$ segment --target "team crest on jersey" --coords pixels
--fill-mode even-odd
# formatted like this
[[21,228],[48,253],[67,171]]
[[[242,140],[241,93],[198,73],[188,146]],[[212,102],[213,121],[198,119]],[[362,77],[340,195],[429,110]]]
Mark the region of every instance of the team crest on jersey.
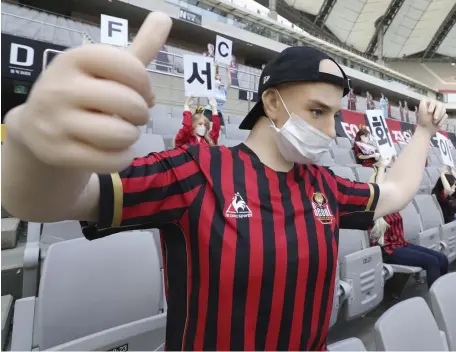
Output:
[[238,191],[233,197],[231,202],[228,207],[225,213],[225,216],[231,218],[247,218],[252,217],[252,213],[250,209]]
[[323,224],[331,224],[334,219],[334,217],[329,207],[329,205],[325,195],[319,192],[317,192],[313,194],[312,199],[312,204],[314,212],[314,216]]

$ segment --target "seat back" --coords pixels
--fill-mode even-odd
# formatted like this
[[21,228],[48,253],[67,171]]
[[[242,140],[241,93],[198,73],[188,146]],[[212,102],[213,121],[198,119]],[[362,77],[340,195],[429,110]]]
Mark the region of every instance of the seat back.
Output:
[[155,243],[151,233],[138,231],[119,234],[90,242],[84,238],[56,243],[50,247],[44,264],[37,303],[36,316],[35,346],[42,350],[131,322],[157,315],[159,311],[161,292],[161,283],[160,266],[158,256],[150,253],[156,253]]
[[345,165],[356,164],[356,162],[354,158],[353,151],[349,149],[333,148],[332,150],[332,154],[335,161],[338,165]]
[[229,124],[236,125],[240,125],[240,123],[244,120],[245,116],[230,115],[228,119]]
[[41,237],[40,241],[41,245],[48,246],[54,243],[64,241],[80,238],[83,238],[83,235],[79,221],[61,221],[63,222],[47,223],[42,224]]
[[162,135],[153,134],[141,133],[139,139],[134,143],[133,147],[134,153],[134,157],[137,158],[146,156],[150,153],[155,152],[160,152],[165,150],[165,146]]
[[374,169],[370,167],[358,167],[360,168],[356,168],[354,171],[357,176],[357,180],[360,182],[362,182],[367,183],[374,172]]
[[337,145],[340,147],[338,148],[346,149],[350,149],[352,148],[352,144],[350,140],[348,138],[342,137],[336,137]]
[[427,173],[429,177],[430,183],[432,188],[434,187],[440,176],[440,174],[438,170],[438,167],[432,166],[428,166],[426,169]]
[[339,293],[340,289],[339,285],[340,279],[340,270],[339,265],[337,262],[336,273],[334,289],[333,304],[331,313],[330,322],[329,328],[330,328],[336,323],[339,312],[340,304],[339,298],[340,294]]
[[429,162],[430,160],[429,164],[433,166],[439,167],[442,163],[439,156],[435,155],[429,155]]
[[410,202],[405,208],[400,211],[400,213],[403,219],[404,235],[407,241],[412,242],[410,243],[418,244],[419,240],[419,235],[422,230],[422,226],[419,214],[413,202]]
[[374,327],[376,350],[383,351],[427,351],[443,351],[445,349],[438,326],[428,306],[422,297],[416,297],[397,303],[386,311],[377,321]]
[[330,351],[366,351],[366,349],[363,343],[360,339],[356,338],[352,337],[354,338],[349,338],[344,340],[333,343],[327,346],[327,350]]
[[456,351],[456,308],[455,299],[456,277],[456,273],[450,273],[441,277],[435,281],[430,289],[431,308],[438,326],[440,330],[445,332],[450,351]]
[[248,136],[250,131],[246,130],[241,130],[238,125],[227,124],[226,127],[226,137],[229,139],[240,140],[244,141]]
[[[352,289],[351,297],[344,306],[344,314],[346,320],[351,320],[366,314],[380,304],[383,299],[383,289],[384,285],[382,256],[380,247],[367,247],[366,241],[367,237],[365,231],[353,230],[340,230],[339,243],[342,244],[342,254],[339,254],[339,262],[341,266],[341,280],[351,283]],[[350,245],[350,249],[361,248],[358,250],[350,253],[346,248],[349,248],[343,243],[347,241],[354,244]]]
[[422,224],[425,231],[432,228],[439,227],[442,223],[442,216],[439,209],[438,209],[436,204],[432,195],[416,195],[413,201],[421,217]]
[[319,165],[327,166],[331,166],[335,165],[335,161],[334,160],[329,152],[325,152],[318,162]]
[[352,181],[356,181],[356,178],[354,173],[352,169],[348,167],[342,166],[333,166],[329,168],[338,176],[341,177],[348,179]]

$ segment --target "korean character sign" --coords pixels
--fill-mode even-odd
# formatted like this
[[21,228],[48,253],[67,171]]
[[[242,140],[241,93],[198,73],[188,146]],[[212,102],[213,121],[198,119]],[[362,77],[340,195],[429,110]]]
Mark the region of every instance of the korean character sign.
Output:
[[184,55],[183,59],[184,61],[184,87],[186,96],[200,97],[204,97],[211,99],[215,97],[215,67],[213,58],[194,55]]
[[219,35],[218,34],[216,38],[215,59],[216,63],[228,66],[231,64],[232,58],[232,41]]
[[450,166],[450,167],[454,167],[454,162],[453,157],[451,152],[452,146],[451,144],[452,142],[442,134],[437,132],[436,137],[438,144],[440,150],[441,158],[444,164]]
[[394,146],[392,138],[384,117],[382,110],[366,110],[366,113],[373,140],[374,140],[377,145],[379,152],[384,159],[390,159],[396,155],[396,150]]

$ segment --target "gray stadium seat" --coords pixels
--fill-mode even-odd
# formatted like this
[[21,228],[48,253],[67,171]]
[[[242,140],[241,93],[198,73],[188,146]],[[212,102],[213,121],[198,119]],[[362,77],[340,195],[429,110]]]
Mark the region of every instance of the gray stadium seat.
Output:
[[178,120],[182,121],[183,117],[184,108],[182,107],[173,107],[175,106],[171,107],[171,117],[173,118],[180,119]]
[[165,146],[162,135],[145,133],[141,133],[138,139],[133,146],[135,153],[134,157],[142,157],[147,155],[153,152],[160,152],[165,150]]
[[448,350],[446,344],[443,339],[436,322],[428,306],[423,298],[419,297],[415,297],[395,304],[390,308],[379,318],[374,327],[376,350],[381,351],[443,351]]
[[248,136],[250,132],[251,131],[245,130],[241,130],[238,125],[227,124],[225,127],[226,127],[226,137],[227,139],[240,140],[244,141]]
[[327,346],[327,350],[330,351],[366,351],[366,349],[363,343],[360,339],[356,338],[352,338],[344,339],[344,340],[336,342]]
[[235,140],[226,138],[219,144],[224,145],[227,147],[234,147],[244,142],[242,141],[244,140]]
[[435,155],[429,155],[429,165],[434,166],[435,166],[439,167],[442,163],[439,156]]
[[418,195],[414,198],[414,202],[421,216],[423,227],[425,229],[437,228],[440,241],[439,246],[432,249],[439,250],[443,247],[442,251],[448,258],[449,262],[456,260],[456,222],[452,222],[444,225],[442,213],[439,206],[434,196],[428,195]]
[[160,305],[161,310],[162,312],[166,312],[167,310],[167,306],[165,290],[164,271],[163,261],[162,250],[161,246],[160,233],[158,229],[154,229],[150,231],[152,231],[155,243],[159,258],[160,262],[161,276],[162,274],[163,290],[162,299]]
[[228,122],[229,124],[238,125],[242,122],[245,117],[246,116],[242,116],[230,115],[228,118]]
[[352,181],[356,181],[356,178],[354,173],[352,169],[348,167],[342,166],[331,166],[330,168],[337,176],[342,177],[348,179]]
[[350,149],[353,147],[352,143],[348,138],[342,137],[336,137],[337,144],[339,148],[346,149]]
[[367,183],[374,172],[374,169],[370,167],[359,167],[354,169],[354,172],[358,181],[361,182]]
[[395,151],[396,149],[397,154],[401,154],[400,153],[402,150],[402,148],[400,144],[396,143],[394,143]]
[[339,238],[339,252],[340,276],[340,280],[349,283],[351,287],[350,293],[343,306],[344,315],[346,320],[352,320],[368,313],[381,303],[384,293],[383,289],[384,285],[383,264],[381,250],[379,246],[369,247],[366,243],[367,237],[365,231],[340,229]]
[[450,351],[456,351],[456,306],[455,301],[456,277],[456,273],[450,273],[443,276],[434,282],[430,289],[431,308],[439,329],[445,333]]
[[336,148],[336,147],[331,150],[333,157],[335,161],[338,165],[350,166],[350,167],[354,166],[358,166],[354,158],[353,151],[348,149],[346,149]]
[[425,172],[423,172],[421,182],[419,189],[418,194],[430,194],[431,192],[431,185],[429,177],[427,173]]
[[83,351],[120,349],[127,345],[127,350],[156,350],[163,345],[165,337],[166,313],[159,314],[162,292],[159,257],[150,253],[156,253],[155,242],[151,233],[137,231],[118,234],[90,242],[83,238],[56,243],[49,248],[41,279],[38,297],[28,297],[16,301],[11,349],[23,351],[40,350],[78,350]]
[[339,313],[341,292],[339,291],[341,290],[340,285],[340,272],[339,263],[337,263],[335,282],[334,290],[333,303],[330,320],[329,328],[331,328],[336,323],[337,319]]
[[427,174],[428,174],[431,186],[431,191],[433,187],[434,187],[440,176],[440,174],[438,170],[438,167],[432,166],[428,166],[426,169]]
[[335,162],[332,157],[330,153],[329,152],[325,152],[322,157],[318,162],[319,165],[327,166],[331,166],[335,165]]
[[13,313],[13,296],[9,295],[1,296],[1,318],[2,328],[1,335],[2,351],[5,351],[7,339],[11,328],[11,321]]

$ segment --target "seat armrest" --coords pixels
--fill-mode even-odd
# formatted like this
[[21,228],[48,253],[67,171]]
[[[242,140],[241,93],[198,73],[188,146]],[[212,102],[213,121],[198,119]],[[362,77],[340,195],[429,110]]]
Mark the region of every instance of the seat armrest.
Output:
[[384,280],[386,281],[390,279],[394,276],[394,270],[392,266],[388,264],[383,263],[383,272]]
[[[94,334],[77,339],[73,341],[50,348],[53,351],[81,351],[110,350],[110,349],[123,344],[131,338],[137,336],[151,332],[158,329],[165,329],[166,325],[167,313],[163,313],[157,315],[105,330]],[[155,347],[159,348],[162,347],[162,343]],[[163,343],[165,338],[165,331],[163,334]]]
[[16,301],[15,305],[13,321],[13,326],[11,346],[11,351],[31,351],[33,346],[34,317],[35,311],[36,297],[27,297]]

